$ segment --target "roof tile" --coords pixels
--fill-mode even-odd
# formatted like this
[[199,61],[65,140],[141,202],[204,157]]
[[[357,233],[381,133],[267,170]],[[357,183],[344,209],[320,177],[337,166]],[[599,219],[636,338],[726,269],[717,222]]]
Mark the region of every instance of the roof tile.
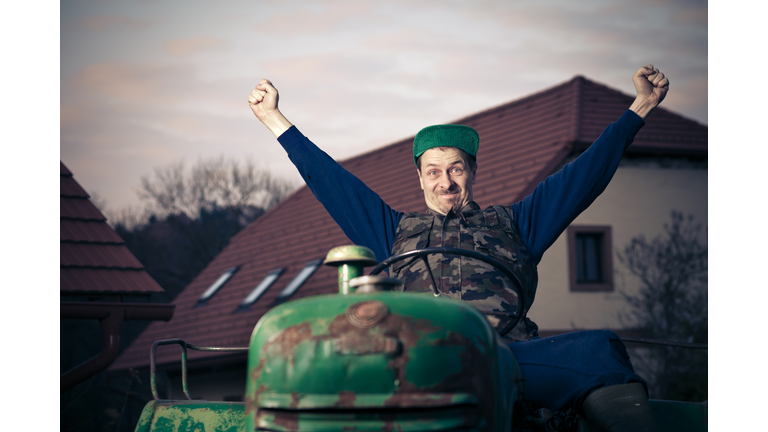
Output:
[[124,293],[133,294],[140,293],[163,292],[162,288],[143,270],[123,269],[102,269],[80,268],[60,268],[60,291],[68,293]]
[[60,200],[60,217],[65,218],[87,220],[106,221],[106,219],[103,215],[88,199],[78,198],[72,198],[62,197]]
[[124,244],[123,240],[110,226],[102,221],[89,221],[62,219],[60,223],[60,241],[78,242],[105,243]]
[[64,176],[62,175],[60,179],[60,197],[69,197],[88,198],[89,196],[81,186],[75,181],[73,177],[69,176]]
[[60,293],[142,293],[163,292],[162,288],[145,272],[140,262],[132,255],[116,232],[107,224],[103,215],[88,199],[88,193],[76,182],[71,173],[62,162],[60,181]]
[[97,243],[60,243],[60,263],[61,267],[92,267],[113,268],[136,269],[143,269],[142,265],[124,245],[103,244]]

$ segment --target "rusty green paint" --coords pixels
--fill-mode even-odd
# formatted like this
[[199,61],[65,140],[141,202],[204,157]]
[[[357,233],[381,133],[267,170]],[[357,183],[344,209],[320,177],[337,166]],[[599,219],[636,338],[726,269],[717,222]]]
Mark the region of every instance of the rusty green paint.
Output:
[[143,410],[135,432],[241,432],[245,430],[244,404],[235,402],[178,401],[150,401]]
[[[422,370],[433,369],[444,361],[445,348],[433,345],[447,338],[450,332],[444,327],[463,327],[468,337],[479,331],[485,341],[481,346],[490,346],[493,335],[487,331],[482,315],[464,308],[461,303],[445,299],[428,298],[422,295],[384,293],[371,295],[333,296],[321,296],[284,305],[283,310],[274,309],[274,321],[270,313],[265,316],[254,331],[249,358],[252,365],[256,366],[261,358],[267,358],[263,373],[281,378],[274,380],[262,380],[274,390],[295,391],[302,393],[325,393],[324,388],[340,387],[332,392],[347,391],[374,393],[388,393],[394,391],[394,377],[389,363],[392,358],[382,354],[357,357],[342,357],[333,352],[332,340],[329,336],[329,321],[345,321],[344,313],[351,304],[372,298],[385,301],[396,316],[408,318],[423,315],[420,332],[414,335],[414,346],[410,351],[413,364],[409,363],[408,367]],[[292,330],[290,352],[281,352],[281,344],[274,343],[286,329]],[[368,335],[381,334],[382,328],[376,327],[367,330]],[[367,371],[383,378],[359,376],[360,380],[353,378],[362,373],[366,375]],[[425,358],[412,358],[420,349],[424,350]],[[467,317],[474,318],[474,327],[467,322]],[[436,308],[429,308],[436,302],[442,303]],[[255,345],[265,349],[254,349]],[[434,326],[438,322],[443,325]]]
[[[480,419],[474,425],[482,430],[501,430],[508,425],[516,392],[516,379],[501,379],[498,351],[502,345],[483,315],[470,306],[455,300],[411,293],[378,292],[369,294],[333,295],[311,297],[280,305],[264,315],[255,328],[251,338],[246,396],[246,427],[250,430],[259,422],[271,422],[264,409],[297,410],[294,417],[281,417],[279,421],[291,423],[286,431],[305,419],[309,430],[314,430],[312,424],[343,427],[354,427],[351,423],[325,423],[322,419],[309,420],[304,409],[336,409],[381,408],[394,413],[394,408],[427,410],[474,406]],[[351,305],[367,301],[382,302],[390,312],[369,327],[349,319],[346,314]],[[391,351],[393,338],[403,350]],[[445,427],[453,427],[456,418],[445,420]],[[519,376],[519,370],[507,371],[506,376]],[[386,430],[392,425],[390,419],[381,425]],[[349,344],[360,344],[359,350]]]

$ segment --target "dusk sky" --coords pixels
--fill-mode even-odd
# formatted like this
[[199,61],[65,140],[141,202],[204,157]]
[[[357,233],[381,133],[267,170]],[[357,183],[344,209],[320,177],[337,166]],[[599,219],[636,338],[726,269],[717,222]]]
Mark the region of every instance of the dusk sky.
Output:
[[708,3],[701,1],[417,1],[183,1],[106,1],[76,0],[61,3],[61,158],[85,189],[105,199],[109,210],[140,203],[136,193],[142,176],[153,174],[153,169],[183,159],[189,166],[201,158],[222,155],[229,158],[251,158],[261,167],[299,184],[302,180],[273,136],[255,119],[247,104],[247,95],[262,77],[271,79],[280,92],[280,109],[301,131],[337,160],[347,158],[410,136],[426,125],[448,122],[528,95],[581,75],[624,92],[634,94],[630,76],[640,66],[652,62],[668,76],[672,85],[664,107],[701,123],[708,124]]

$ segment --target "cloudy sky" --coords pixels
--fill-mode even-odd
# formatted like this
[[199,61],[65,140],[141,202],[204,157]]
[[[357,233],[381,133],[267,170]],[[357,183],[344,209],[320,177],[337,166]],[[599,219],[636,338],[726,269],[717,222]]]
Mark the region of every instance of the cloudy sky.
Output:
[[61,3],[61,91],[60,157],[87,191],[100,195],[111,209],[140,203],[135,193],[142,176],[151,174],[155,168],[184,158],[188,165],[201,158],[222,155],[235,158],[251,157],[262,167],[299,183],[300,178],[273,137],[251,114],[246,97],[260,78],[270,78],[281,93],[280,109],[303,132],[335,158],[346,158],[415,134],[424,125],[447,122],[531,94],[579,75],[632,94],[631,74],[640,66],[652,62],[669,76],[672,85],[665,107],[707,125],[708,121],[708,61],[707,2],[694,0],[474,1],[324,1],[302,0],[260,1],[119,1],[70,0]]

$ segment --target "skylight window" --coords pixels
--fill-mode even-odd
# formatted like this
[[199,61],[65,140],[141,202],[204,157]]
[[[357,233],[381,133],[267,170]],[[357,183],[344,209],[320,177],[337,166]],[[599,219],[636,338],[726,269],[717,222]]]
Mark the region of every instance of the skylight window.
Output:
[[241,303],[239,306],[239,309],[245,309],[257,301],[264,292],[277,280],[279,276],[283,273],[284,269],[280,269],[272,270],[267,275],[254,289]]
[[218,291],[231,277],[237,271],[239,267],[236,266],[228,269],[198,298],[198,304],[204,303]]
[[275,300],[275,302],[281,302],[287,300],[313,273],[321,264],[323,260],[316,260],[308,263],[306,265],[292,281],[282,291]]

